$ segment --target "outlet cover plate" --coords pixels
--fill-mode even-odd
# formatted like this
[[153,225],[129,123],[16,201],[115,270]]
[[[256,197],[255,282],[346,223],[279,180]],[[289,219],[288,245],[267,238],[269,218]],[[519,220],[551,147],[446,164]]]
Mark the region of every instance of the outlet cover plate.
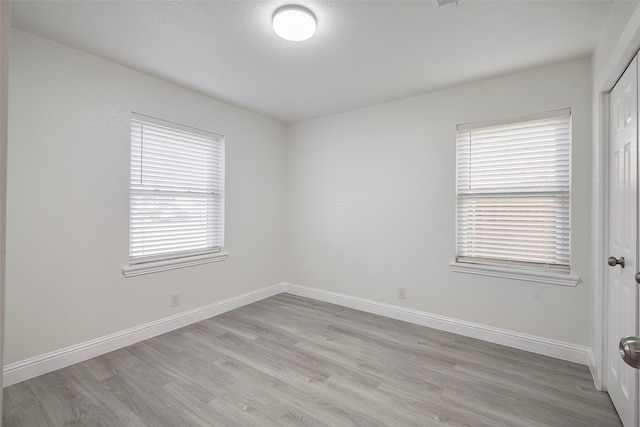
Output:
[[181,293],[175,293],[171,295],[171,307],[179,306],[181,303]]

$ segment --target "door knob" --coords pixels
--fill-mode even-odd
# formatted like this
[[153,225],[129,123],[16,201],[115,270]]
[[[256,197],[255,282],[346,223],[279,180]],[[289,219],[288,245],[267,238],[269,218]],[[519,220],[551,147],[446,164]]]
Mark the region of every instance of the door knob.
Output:
[[619,347],[620,354],[625,363],[632,367],[636,369],[640,369],[640,338],[632,336],[621,338],[620,342]]
[[618,259],[612,256],[611,255],[608,259],[608,265],[613,267],[617,265],[620,265],[623,269],[625,266],[625,261],[624,257],[621,257]]

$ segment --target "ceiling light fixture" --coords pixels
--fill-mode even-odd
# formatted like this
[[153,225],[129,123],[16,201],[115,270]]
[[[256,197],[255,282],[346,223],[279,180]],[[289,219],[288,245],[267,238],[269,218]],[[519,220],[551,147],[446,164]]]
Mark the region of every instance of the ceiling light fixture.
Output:
[[316,19],[313,13],[308,9],[304,7],[296,5],[289,5],[278,8],[275,12],[272,19],[274,32],[279,36],[290,41],[303,41],[312,37],[316,31]]

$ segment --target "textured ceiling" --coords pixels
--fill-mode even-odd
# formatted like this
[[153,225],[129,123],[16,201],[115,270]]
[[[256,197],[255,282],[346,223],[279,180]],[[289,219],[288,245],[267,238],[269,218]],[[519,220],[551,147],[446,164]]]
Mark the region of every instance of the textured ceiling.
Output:
[[[349,1],[337,0],[285,2],[281,0],[266,1],[245,0],[241,1],[180,1],[176,2],[110,1],[13,1],[11,25],[164,79],[285,123],[295,122],[556,62],[591,55],[612,1],[462,0],[459,4],[438,8],[435,0]],[[306,42],[289,42],[276,37],[269,23],[274,10],[288,3],[303,4],[314,12],[318,20],[318,32]]]

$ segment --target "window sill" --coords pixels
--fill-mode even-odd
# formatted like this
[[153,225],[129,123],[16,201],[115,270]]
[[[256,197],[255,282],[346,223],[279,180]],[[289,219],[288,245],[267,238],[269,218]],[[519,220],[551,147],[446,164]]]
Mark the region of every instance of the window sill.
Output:
[[183,268],[202,264],[223,261],[229,256],[226,252],[220,252],[211,254],[192,256],[182,258],[150,262],[138,264],[130,265],[122,269],[122,273],[126,278],[170,270]]
[[548,271],[541,271],[530,269],[514,267],[483,264],[465,263],[453,261],[450,264],[452,271],[456,272],[489,276],[506,278],[544,283],[567,286],[576,286],[581,278],[574,276],[569,273],[565,273]]

